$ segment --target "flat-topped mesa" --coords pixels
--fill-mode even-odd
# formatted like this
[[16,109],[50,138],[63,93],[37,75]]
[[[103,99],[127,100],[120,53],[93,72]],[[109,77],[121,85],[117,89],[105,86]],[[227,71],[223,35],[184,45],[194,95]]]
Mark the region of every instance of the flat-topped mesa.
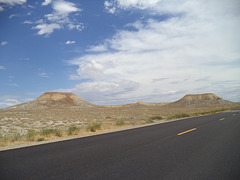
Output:
[[181,100],[190,101],[194,101],[199,100],[197,101],[208,100],[218,100],[223,99],[218,96],[212,93],[206,93],[204,94],[189,94],[184,96]]
[[83,100],[76,95],[72,93],[58,92],[46,92],[33,101],[17,105],[10,107],[10,109],[42,109],[50,107],[69,108],[67,107],[76,108],[87,108],[96,106],[96,105],[89,103]]
[[80,98],[76,95],[72,93],[58,92],[47,92],[43,94],[35,100],[34,101],[34,102],[42,105],[51,106],[65,106],[67,105],[72,106],[76,106],[87,107],[94,106],[94,105],[87,102],[86,102]]
[[190,94],[185,96],[179,100],[169,104],[169,106],[203,106],[220,105],[229,105],[233,104],[232,102],[224,100],[218,96],[212,93],[208,93],[204,94]]
[[55,92],[47,92],[43,94],[36,99],[35,102],[43,102],[41,103],[52,101],[56,101],[54,102],[60,101],[67,102],[71,102],[75,100],[80,101],[84,101],[76,95],[72,93]]

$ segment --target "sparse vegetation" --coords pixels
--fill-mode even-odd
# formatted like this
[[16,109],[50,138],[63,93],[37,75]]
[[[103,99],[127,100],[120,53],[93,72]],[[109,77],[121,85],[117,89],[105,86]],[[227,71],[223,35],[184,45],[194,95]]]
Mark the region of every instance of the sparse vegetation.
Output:
[[154,120],[162,120],[163,119],[162,116],[152,116],[144,121],[147,123],[154,123]]
[[11,142],[15,142],[21,140],[22,137],[21,137],[20,133],[14,133],[13,135],[9,137],[9,138]]
[[116,123],[117,126],[122,126],[126,124],[124,120],[118,120]]
[[55,131],[55,135],[58,137],[61,137],[62,136],[62,132],[58,129]]
[[52,135],[54,136],[61,137],[62,135],[61,131],[58,129],[43,129],[40,131],[40,135],[48,137]]
[[36,132],[37,131],[32,130],[28,130],[27,134],[26,135],[26,139],[29,141],[34,141],[35,140]]
[[73,125],[69,127],[68,130],[68,135],[72,135],[78,131],[79,131],[79,128],[77,126]]
[[92,124],[87,127],[87,131],[96,132],[96,131],[101,129],[101,123],[94,123]]
[[154,116],[150,118],[153,120],[162,120],[163,119],[162,116]]
[[183,114],[176,114],[167,118],[168,119],[177,119],[186,117],[190,117],[190,115],[185,113],[181,113]]
[[[223,108],[225,109],[221,109],[209,111],[197,113],[193,113],[192,116],[198,116],[212,114],[226,111],[232,110],[236,109],[234,108],[229,109],[231,108]],[[237,109],[239,109],[239,108],[235,108]]]
[[[73,135],[81,133],[85,131],[96,132],[96,131],[101,129],[102,123],[98,122],[94,122],[96,123],[89,124],[85,129],[82,129],[77,126],[73,124],[68,127],[69,128],[64,128],[61,130],[58,128],[47,128],[41,129],[37,131],[35,130],[29,129],[26,134],[22,134],[15,132],[16,133],[6,134],[0,134],[0,146],[2,146],[19,143],[38,141],[38,142],[47,140],[53,138],[70,135]],[[139,119],[141,118],[135,118],[136,120],[130,122],[132,123],[128,123],[127,124],[125,120],[121,120],[115,121],[115,126],[120,126],[128,124],[133,126],[137,124],[152,123],[156,120],[167,119],[175,119],[193,116],[197,116],[211,114],[225,111],[239,108],[240,107],[236,107],[234,108],[227,108],[217,109],[209,111],[203,111],[192,113],[192,111],[189,111],[189,113],[180,113],[170,116],[164,115],[164,119],[162,116],[156,115],[158,116],[153,116],[149,115],[149,118],[145,120],[141,121]],[[62,124],[67,127],[70,123],[66,121],[66,122]],[[24,126],[25,128],[29,126]],[[125,116],[121,116],[122,118]],[[47,123],[46,121],[43,122]]]
[[46,139],[42,137],[41,137],[37,139],[38,142],[43,141]]
[[146,119],[145,122],[149,124],[155,122],[151,119]]
[[4,145],[11,144],[17,142],[21,142],[44,141],[47,139],[45,138],[49,139],[57,137],[61,137],[65,134],[66,135],[78,134],[77,133],[79,130],[79,128],[73,125],[66,130],[54,129],[47,129],[45,128],[39,131],[34,131],[36,130],[29,129],[25,135],[20,135],[22,134],[17,133],[10,135],[4,135],[0,134],[0,145]]

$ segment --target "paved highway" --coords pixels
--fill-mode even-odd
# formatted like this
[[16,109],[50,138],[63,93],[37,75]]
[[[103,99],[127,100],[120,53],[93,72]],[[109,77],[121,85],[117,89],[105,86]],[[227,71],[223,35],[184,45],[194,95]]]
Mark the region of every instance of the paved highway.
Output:
[[11,180],[18,179],[68,179],[91,180],[174,180],[236,180],[240,179],[240,110],[193,118],[146,127],[90,137],[24,148],[0,152],[0,179],[3,180],[7,179]]

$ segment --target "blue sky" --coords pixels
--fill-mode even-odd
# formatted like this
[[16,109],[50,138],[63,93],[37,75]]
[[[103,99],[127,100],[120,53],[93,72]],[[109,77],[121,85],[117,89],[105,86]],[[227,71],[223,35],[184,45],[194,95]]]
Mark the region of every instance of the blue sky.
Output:
[[44,92],[53,91],[73,92],[86,101],[101,105],[122,104],[140,101],[149,102],[168,102],[177,100],[186,94],[209,93],[214,93],[223,98],[231,101],[240,102],[240,96],[240,2],[236,0],[201,0],[197,1],[189,0],[170,1],[166,0],[85,0],[44,0],[40,1],[20,0],[0,0],[0,108],[33,100]]

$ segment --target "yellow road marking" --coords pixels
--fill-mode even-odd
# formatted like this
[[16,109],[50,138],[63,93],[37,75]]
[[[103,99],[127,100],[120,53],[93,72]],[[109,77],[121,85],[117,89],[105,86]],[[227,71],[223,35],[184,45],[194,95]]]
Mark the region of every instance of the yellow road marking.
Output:
[[181,135],[195,130],[198,128],[194,128],[189,130],[176,134],[178,135]]
[[224,118],[218,120],[221,120],[219,121],[226,119]]

